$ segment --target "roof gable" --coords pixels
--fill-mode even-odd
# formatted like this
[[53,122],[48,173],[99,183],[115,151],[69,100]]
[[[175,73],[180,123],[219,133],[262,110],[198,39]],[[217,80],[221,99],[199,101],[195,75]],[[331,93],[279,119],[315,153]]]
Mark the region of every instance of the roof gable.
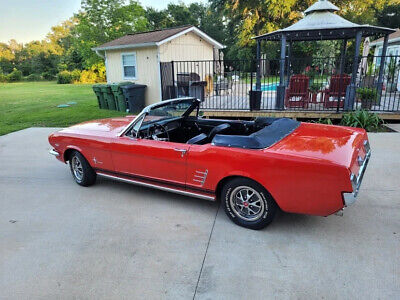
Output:
[[224,48],[224,46],[213,39],[205,33],[196,27],[191,25],[186,25],[184,26],[171,28],[160,30],[151,31],[126,35],[101,45],[92,49],[96,51],[103,50],[119,49],[128,48],[134,48],[150,46],[158,46],[179,36],[186,33],[191,32],[195,33],[219,49]]
[[[389,44],[390,42],[399,41],[400,39],[400,30],[398,27],[395,32],[391,33],[389,36]],[[384,37],[383,39],[383,37],[376,40],[370,42],[370,46],[374,46],[378,44],[383,44]]]

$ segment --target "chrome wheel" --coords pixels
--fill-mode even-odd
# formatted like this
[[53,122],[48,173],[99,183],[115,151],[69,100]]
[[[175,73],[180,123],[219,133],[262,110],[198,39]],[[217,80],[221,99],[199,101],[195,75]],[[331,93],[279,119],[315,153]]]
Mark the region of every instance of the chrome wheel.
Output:
[[75,177],[78,181],[82,181],[83,177],[83,169],[82,164],[78,157],[76,156],[75,155],[72,159],[71,164],[73,173]]
[[265,202],[259,192],[252,188],[248,186],[239,186],[232,191],[230,195],[230,205],[234,213],[240,218],[246,221],[255,221],[261,218],[267,208]]

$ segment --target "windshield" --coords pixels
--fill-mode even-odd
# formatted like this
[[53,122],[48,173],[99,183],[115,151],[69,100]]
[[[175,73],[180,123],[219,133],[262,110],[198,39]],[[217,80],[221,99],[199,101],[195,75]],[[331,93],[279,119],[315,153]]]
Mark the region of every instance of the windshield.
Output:
[[[158,105],[155,107],[150,109],[147,114],[146,114],[142,124],[143,125],[156,121],[168,119],[182,116],[193,104],[193,99],[186,100],[179,100],[171,102],[164,104]],[[198,111],[193,111],[192,113],[196,114]]]
[[192,116],[197,116],[198,112],[198,107],[195,106],[196,102],[192,97],[188,99],[180,99],[173,101],[162,103],[142,112],[137,119],[135,119],[133,127],[131,129],[129,134],[135,135],[142,126],[148,124],[158,121],[163,120],[171,119],[183,116],[184,114]]

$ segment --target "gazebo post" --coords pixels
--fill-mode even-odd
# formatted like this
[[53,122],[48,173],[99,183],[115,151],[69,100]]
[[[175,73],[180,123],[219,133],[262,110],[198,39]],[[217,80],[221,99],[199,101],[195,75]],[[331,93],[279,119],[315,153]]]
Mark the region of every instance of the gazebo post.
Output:
[[261,41],[259,38],[257,41],[256,63],[256,90],[260,90],[261,88],[261,67],[260,69],[261,63]]
[[378,77],[377,88],[378,102],[380,103],[381,96],[382,91],[382,87],[384,71],[384,67],[386,59],[386,55],[388,43],[389,34],[386,34],[384,38],[382,53],[380,66],[379,69],[379,73]]
[[286,86],[290,85],[289,84],[290,76],[291,75],[290,73],[291,69],[290,71],[291,54],[292,46],[292,41],[289,41],[288,48],[287,61],[287,65],[286,69],[287,71],[287,75]]
[[280,83],[277,89],[277,95],[276,108],[279,109],[284,109],[284,105],[285,89],[286,88],[285,83],[285,73],[284,75],[285,69],[286,48],[286,35],[282,34],[281,38],[280,69]]
[[356,35],[355,46],[354,61],[353,59],[352,73],[351,82],[349,86],[347,88],[346,95],[344,103],[344,109],[347,110],[353,110],[354,106],[355,99],[356,93],[356,82],[357,76],[359,55],[362,36],[362,32],[363,31],[359,30]]
[[342,43],[341,53],[340,60],[340,65],[339,69],[340,75],[342,75],[344,71],[344,66],[346,53],[347,45],[347,39],[344,39]]

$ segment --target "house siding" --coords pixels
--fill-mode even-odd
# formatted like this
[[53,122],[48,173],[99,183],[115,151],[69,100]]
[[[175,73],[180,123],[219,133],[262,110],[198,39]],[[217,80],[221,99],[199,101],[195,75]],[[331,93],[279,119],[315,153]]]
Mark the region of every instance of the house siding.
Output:
[[145,48],[123,49],[106,51],[107,71],[107,82],[109,83],[125,81],[123,77],[122,54],[133,52],[136,52],[136,79],[131,81],[139,84],[143,84],[147,85],[145,96],[146,101],[146,105],[152,104],[160,101],[160,88],[159,67],[157,55],[158,55],[157,47],[149,47]]
[[197,35],[191,32],[189,32],[165,43],[160,46],[160,60],[164,62],[173,61],[208,60],[213,60],[213,46],[209,43],[201,38]]
[[[201,80],[205,80],[205,76],[213,73],[214,64],[211,62],[214,58],[214,47],[209,43],[197,35],[191,32],[189,32],[159,46],[160,52],[160,61],[164,62],[175,61],[184,61],[184,63],[175,63],[175,74],[182,72],[195,72],[200,76]],[[196,63],[190,63],[190,61],[199,61],[202,60],[207,60],[211,63],[205,68],[203,63],[200,68]]]
[[[152,104],[161,101],[161,96],[160,67],[159,62],[182,61],[213,60],[213,45],[204,40],[194,33],[190,32],[173,39],[159,46],[140,48],[130,48],[111,50],[107,50],[105,54],[106,58],[107,83],[126,81],[123,77],[122,54],[136,52],[137,78],[134,80],[128,80],[137,83],[147,85],[146,92],[146,105]],[[191,70],[199,74],[203,81],[205,76],[213,73],[213,64],[210,62],[210,67],[206,70],[199,70],[193,69]],[[178,66],[176,72],[186,72],[184,65],[182,63],[182,71]]]

